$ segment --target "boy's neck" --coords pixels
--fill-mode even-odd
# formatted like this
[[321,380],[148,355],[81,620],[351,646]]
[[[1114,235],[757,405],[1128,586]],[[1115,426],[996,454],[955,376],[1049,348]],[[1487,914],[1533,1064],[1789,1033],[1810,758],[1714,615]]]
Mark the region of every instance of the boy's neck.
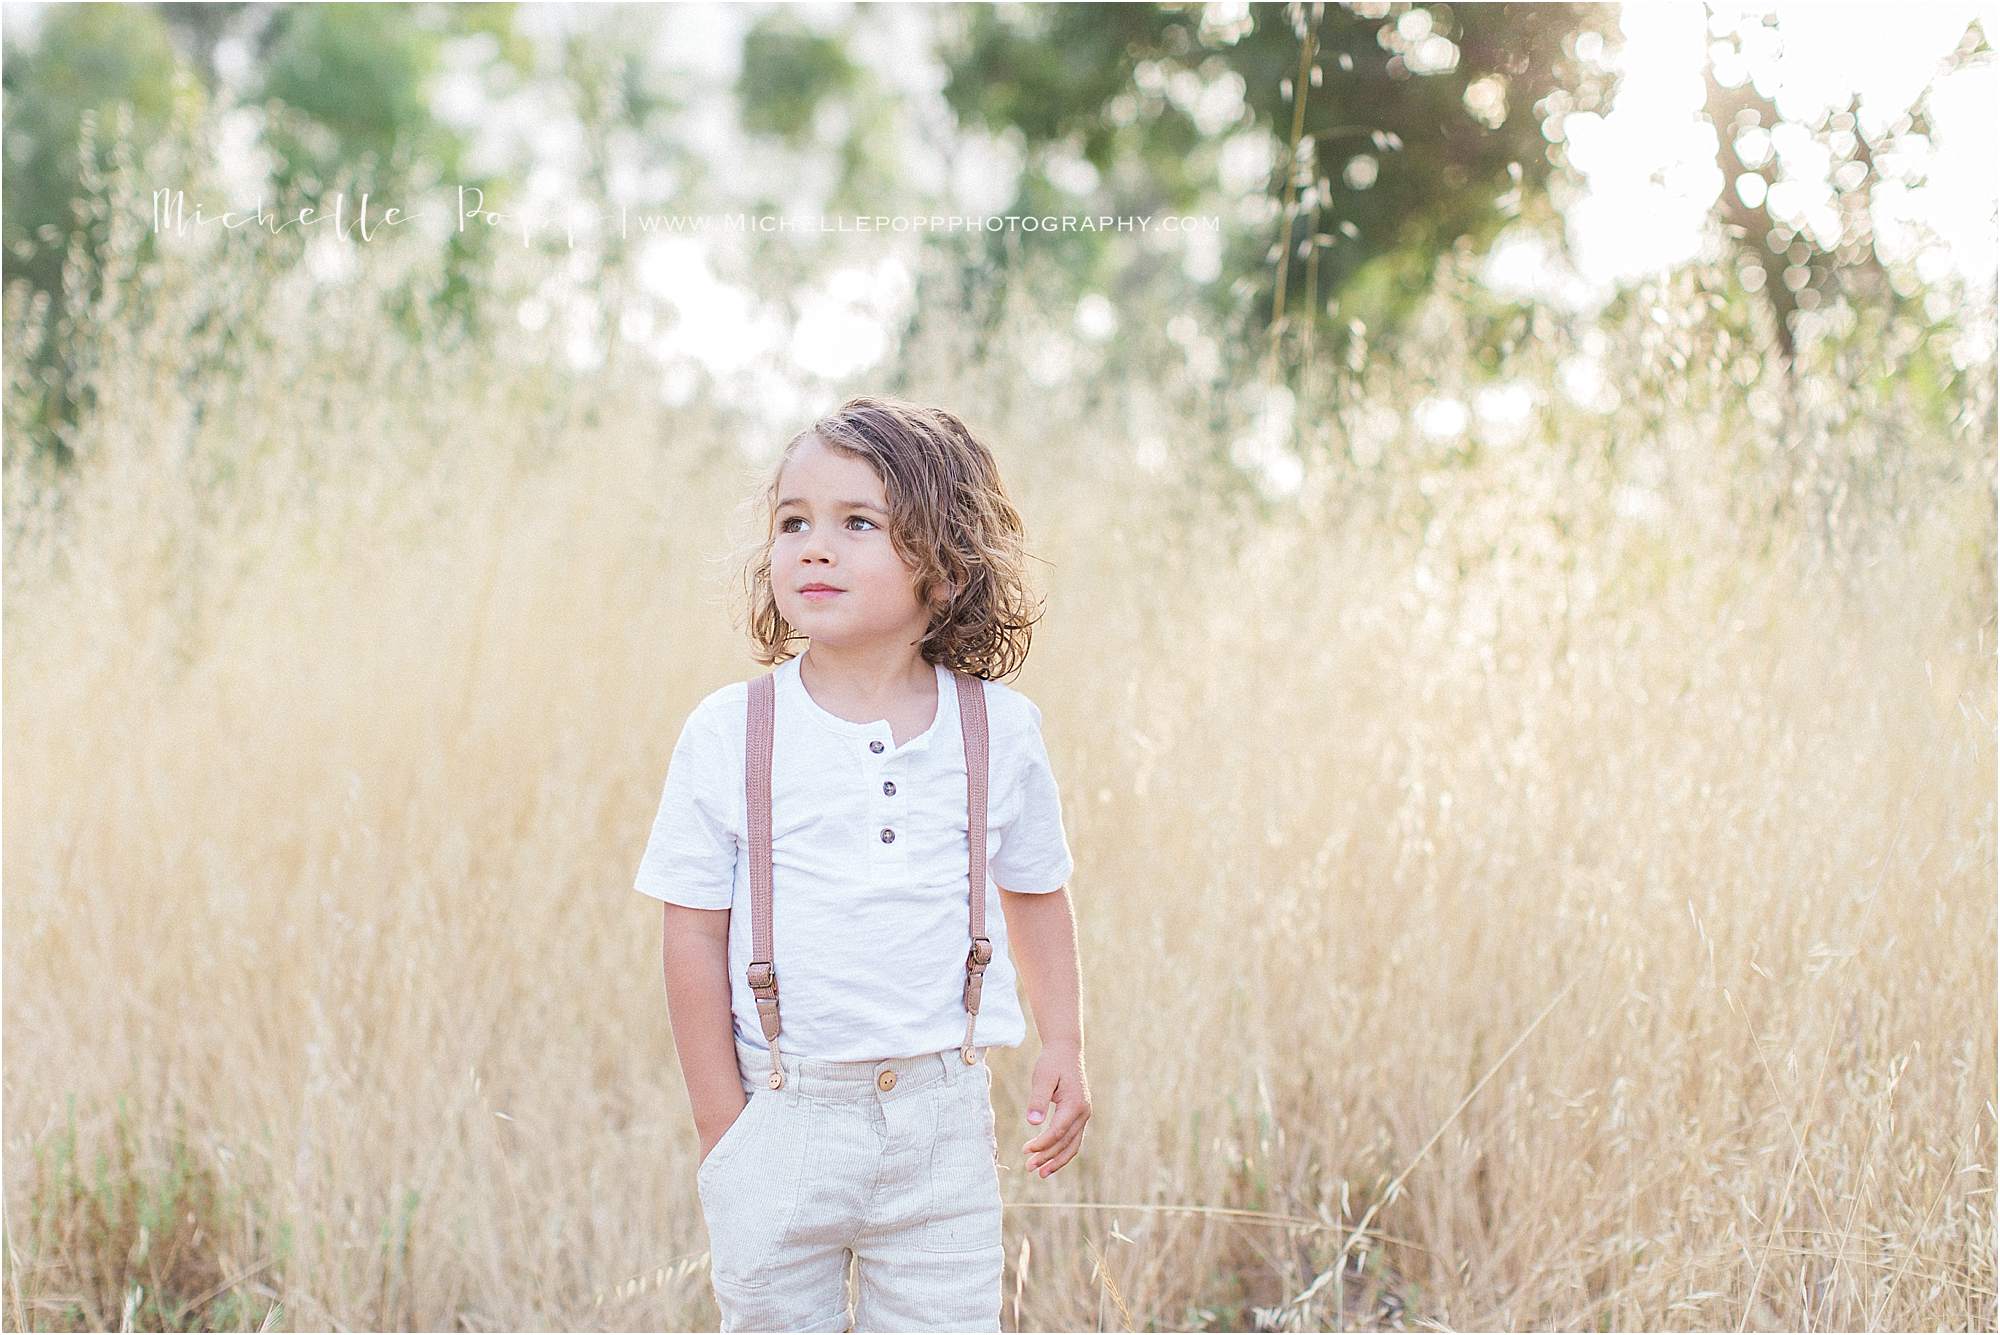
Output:
[[925,697],[935,689],[935,668],[911,647],[843,649],[812,643],[800,657],[800,677],[816,700],[835,702],[865,710]]

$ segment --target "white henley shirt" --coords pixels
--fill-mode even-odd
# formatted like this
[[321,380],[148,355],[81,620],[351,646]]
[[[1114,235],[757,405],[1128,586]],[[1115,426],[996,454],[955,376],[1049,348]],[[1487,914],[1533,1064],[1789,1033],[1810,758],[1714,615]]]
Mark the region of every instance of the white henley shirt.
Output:
[[[775,668],[775,730],[772,759],[773,958],[780,993],[780,1052],[826,1060],[879,1060],[955,1048],[964,1038],[963,987],[969,940],[966,762],[955,683],[937,664],[938,706],[930,727],[896,746],[887,721],[853,722],[824,710],[803,687],[795,656]],[[703,909],[731,909],[728,954],[735,1035],[760,1051],[767,1046],[746,976],[752,944],[744,737],[749,682],[739,680],[712,691],[691,710],[675,747],[634,889],[657,900]],[[1041,710],[1026,696],[999,681],[985,681],[990,747],[985,928],[994,950],[984,980],[974,1042],[979,1046],[1018,1046],[1027,1035],[997,890],[1043,894],[1064,888],[1073,869],[1055,780],[1040,730]]]

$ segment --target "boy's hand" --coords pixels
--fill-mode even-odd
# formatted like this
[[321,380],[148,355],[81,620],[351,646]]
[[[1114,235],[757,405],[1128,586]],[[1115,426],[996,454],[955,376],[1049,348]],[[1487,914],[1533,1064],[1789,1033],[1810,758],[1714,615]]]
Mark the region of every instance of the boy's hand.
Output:
[[1028,1168],[1044,1178],[1064,1166],[1080,1149],[1085,1126],[1092,1114],[1080,1045],[1044,1045],[1032,1071],[1027,1119],[1031,1125],[1042,1127],[1040,1134],[1026,1142],[1023,1148]]
[[715,1146],[734,1124],[735,1120],[747,1111],[749,1101],[747,1097],[738,1106],[736,1114],[729,1121],[705,1130],[698,1124],[697,1128],[698,1150],[697,1167],[704,1162]]

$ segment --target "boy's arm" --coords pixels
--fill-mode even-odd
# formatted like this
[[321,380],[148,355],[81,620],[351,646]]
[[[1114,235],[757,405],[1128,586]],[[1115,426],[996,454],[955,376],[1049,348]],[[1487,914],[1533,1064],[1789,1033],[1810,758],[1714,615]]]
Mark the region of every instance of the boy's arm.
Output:
[[1000,899],[1007,924],[1010,954],[1025,988],[1042,1046],[1032,1073],[1027,1121],[1041,1131],[1022,1145],[1027,1167],[1045,1177],[1063,1167],[1079,1150],[1085,1125],[1092,1114],[1084,1068],[1080,1012],[1080,977],[1074,917],[1066,887],[1043,894],[1017,894],[1002,887]]
[[1082,1049],[1080,1014],[1080,981],[1073,912],[1066,887],[1047,893],[1017,893],[1001,888],[1000,901],[1007,923],[1010,954],[1023,984],[1043,1047]]
[[663,916],[663,960],[666,991],[676,1049],[694,1117],[703,1159],[748,1103],[739,1075],[731,1012],[731,981],[728,975],[729,909],[696,909],[667,902]]

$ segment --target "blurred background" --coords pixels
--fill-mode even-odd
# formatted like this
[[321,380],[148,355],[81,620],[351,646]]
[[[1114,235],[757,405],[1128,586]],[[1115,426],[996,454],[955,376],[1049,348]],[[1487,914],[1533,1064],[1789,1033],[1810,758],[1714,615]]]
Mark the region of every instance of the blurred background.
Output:
[[1083,1154],[1046,1181],[1021,1169],[1029,1046],[996,1056],[1010,1329],[1988,1329],[1996,1322],[1995,1045],[1996,78],[1991,5],[1397,4],[4,5],[4,32],[5,1323],[11,1328],[712,1328],[691,1124],[659,983],[658,918],[629,888],[680,721],[707,690],[752,674],[729,559],[765,530],[750,490],[785,438],[853,392],[886,392],[952,408],[993,446],[1028,526],[1047,606],[1018,686],[1042,703],[1076,868],[1094,1121]]

